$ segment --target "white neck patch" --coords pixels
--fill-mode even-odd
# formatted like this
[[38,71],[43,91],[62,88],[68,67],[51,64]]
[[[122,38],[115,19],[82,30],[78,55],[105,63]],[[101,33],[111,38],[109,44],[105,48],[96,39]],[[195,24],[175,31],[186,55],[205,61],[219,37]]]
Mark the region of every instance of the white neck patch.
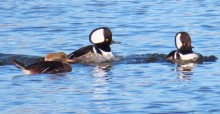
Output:
[[95,44],[97,43],[101,43],[105,41],[104,33],[104,29],[101,29],[94,31],[91,36],[91,42]]
[[175,40],[176,46],[177,50],[178,49],[182,46],[181,37],[181,33],[178,33],[176,36]]
[[104,57],[108,58],[109,59],[114,58],[114,56],[112,52],[110,51],[111,52],[106,52],[100,49]]
[[[114,56],[112,52],[110,51],[111,52],[106,52],[100,49],[99,49],[104,57],[108,59],[110,59],[114,58]],[[94,53],[98,53],[97,52],[95,48],[94,46],[93,49]]]

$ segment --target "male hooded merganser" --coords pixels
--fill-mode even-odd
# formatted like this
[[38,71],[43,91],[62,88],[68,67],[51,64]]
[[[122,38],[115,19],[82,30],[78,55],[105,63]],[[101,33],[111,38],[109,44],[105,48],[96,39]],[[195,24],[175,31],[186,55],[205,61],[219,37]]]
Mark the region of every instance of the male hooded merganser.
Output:
[[14,59],[12,61],[13,65],[14,64],[23,71],[24,74],[29,75],[45,73],[53,73],[68,72],[72,71],[72,67],[67,63],[70,62],[74,62],[72,61],[67,59],[67,55],[65,53],[61,52],[59,53],[51,53],[46,55],[45,57],[45,61],[40,61],[27,66],[26,66],[18,61]]
[[180,32],[176,34],[175,39],[175,43],[177,50],[175,50],[171,52],[166,56],[166,60],[185,60],[183,61],[188,60],[197,60],[199,56],[198,55],[198,54],[192,51],[191,40],[190,35],[186,32]]
[[113,60],[114,58],[114,56],[111,50],[110,46],[112,43],[116,43],[116,42],[112,40],[112,33],[109,28],[105,27],[95,28],[90,34],[89,37],[90,42],[94,45],[88,45],[90,46],[83,47],[75,51],[68,55],[68,59],[76,60],[77,62],[88,63],[98,63]]

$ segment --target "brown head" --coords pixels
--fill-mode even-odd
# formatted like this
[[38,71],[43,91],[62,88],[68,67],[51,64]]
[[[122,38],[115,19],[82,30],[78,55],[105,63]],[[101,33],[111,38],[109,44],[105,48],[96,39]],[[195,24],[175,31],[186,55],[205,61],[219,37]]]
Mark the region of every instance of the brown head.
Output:
[[68,59],[68,57],[66,53],[62,52],[57,52],[59,53],[50,53],[45,56],[45,61],[64,61],[68,63],[72,63],[76,61]]

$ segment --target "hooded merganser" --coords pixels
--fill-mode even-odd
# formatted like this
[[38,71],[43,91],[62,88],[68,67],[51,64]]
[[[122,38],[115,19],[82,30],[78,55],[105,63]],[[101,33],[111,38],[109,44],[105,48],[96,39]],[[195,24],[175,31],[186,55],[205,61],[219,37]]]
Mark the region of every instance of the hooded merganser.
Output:
[[65,53],[61,52],[57,53],[51,53],[46,55],[45,57],[45,61],[40,61],[27,66],[26,66],[22,63],[14,59],[12,61],[13,65],[14,64],[23,71],[24,74],[29,75],[45,73],[49,73],[49,74],[53,73],[68,72],[72,71],[72,67],[70,66],[68,62],[74,62],[73,60],[69,60],[67,59],[67,55]]
[[111,50],[110,46],[112,43],[116,43],[116,42],[112,40],[112,33],[109,28],[105,27],[95,28],[90,34],[89,37],[90,42],[94,45],[88,45],[90,46],[83,47],[75,51],[68,55],[68,59],[76,60],[77,62],[86,63],[98,63],[113,60],[115,58]]
[[183,61],[188,60],[197,60],[199,56],[198,54],[192,51],[193,46],[191,46],[191,40],[190,35],[186,32],[178,32],[175,37],[175,43],[177,50],[175,50],[171,52],[166,56],[166,60],[185,60]]

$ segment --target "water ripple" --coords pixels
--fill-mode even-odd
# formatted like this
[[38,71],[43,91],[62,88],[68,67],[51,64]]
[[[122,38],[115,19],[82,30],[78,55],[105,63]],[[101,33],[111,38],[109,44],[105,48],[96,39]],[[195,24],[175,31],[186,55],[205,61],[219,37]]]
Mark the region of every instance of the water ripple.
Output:
[[[152,1],[140,0],[128,0],[124,1],[116,0],[111,1],[101,0],[54,0],[56,1],[34,0],[29,1],[23,0],[16,1],[8,0],[0,0],[0,37],[1,41],[0,64],[0,91],[1,95],[0,104],[0,113],[104,113],[194,113],[219,113],[220,96],[219,87],[219,49],[219,26],[220,22],[219,9],[220,5],[217,0],[203,0],[205,1],[191,0],[186,1],[182,0],[165,1],[163,0]],[[14,58],[28,64],[38,61],[48,53],[55,52],[63,52],[70,53],[79,48],[90,44],[89,39],[89,34],[95,27],[108,26],[112,31],[114,41],[123,42],[119,45],[112,45],[112,50],[117,57],[117,60],[111,63],[96,65],[72,64],[73,70],[72,72],[57,74],[42,74],[31,76],[26,76],[9,62]],[[175,49],[175,44],[173,40],[176,33],[181,31],[186,31],[191,35],[194,51],[202,54],[203,56],[199,62],[190,66],[183,66],[165,61],[164,58],[171,50]],[[183,69],[186,67],[191,69]]]

